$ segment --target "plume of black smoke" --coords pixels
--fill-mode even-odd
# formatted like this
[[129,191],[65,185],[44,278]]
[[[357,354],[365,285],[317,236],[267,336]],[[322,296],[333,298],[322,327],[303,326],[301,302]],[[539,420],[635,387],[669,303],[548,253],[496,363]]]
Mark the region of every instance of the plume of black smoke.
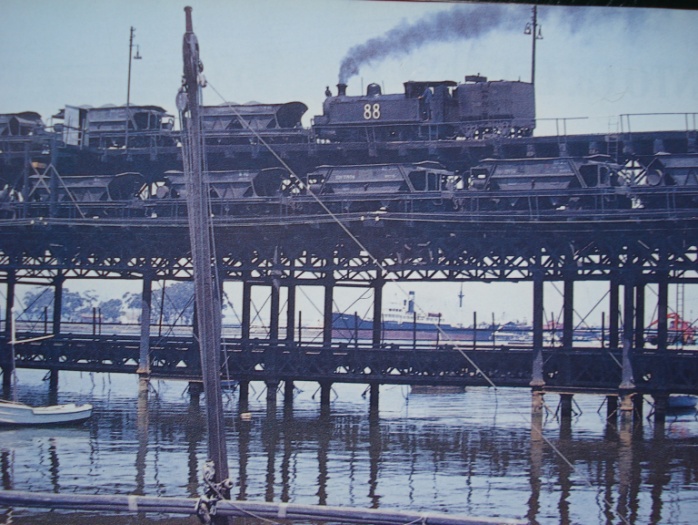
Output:
[[457,6],[447,10],[431,14],[411,24],[404,23],[390,30],[386,34],[351,48],[341,63],[339,75],[339,83],[346,83],[348,79],[357,74],[362,66],[391,57],[405,56],[427,43],[436,42],[446,42],[458,40],[478,38],[495,29],[508,29],[512,27],[522,27],[526,20],[527,9],[496,5],[488,6]]
[[[486,5],[455,6],[447,10],[431,14],[411,24],[404,23],[390,30],[386,34],[351,48],[340,65],[339,82],[346,84],[349,78],[358,74],[361,67],[384,59],[405,56],[427,43],[474,39],[481,37],[494,30],[522,30],[525,24],[531,20],[531,7],[496,5]],[[632,8],[594,8],[571,6],[566,7],[559,6],[549,9],[538,9],[538,21],[552,19],[558,24],[563,24],[572,33],[585,30],[604,21],[614,24],[616,31],[633,29],[637,32],[648,19],[648,11]]]

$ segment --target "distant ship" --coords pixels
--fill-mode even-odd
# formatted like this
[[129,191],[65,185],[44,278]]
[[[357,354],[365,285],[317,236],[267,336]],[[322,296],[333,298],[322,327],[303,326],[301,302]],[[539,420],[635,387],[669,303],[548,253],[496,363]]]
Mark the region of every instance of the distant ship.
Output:
[[[389,308],[382,314],[381,341],[385,342],[396,341],[416,341],[422,343],[439,341],[444,344],[451,342],[474,341],[492,341],[493,335],[498,327],[490,324],[473,327],[454,325],[445,322],[441,313],[424,313],[415,311],[415,293],[410,290],[408,298],[399,306]],[[362,318],[356,315],[341,313],[333,313],[333,339],[340,341],[347,340],[371,341],[373,333],[372,326],[372,320]]]

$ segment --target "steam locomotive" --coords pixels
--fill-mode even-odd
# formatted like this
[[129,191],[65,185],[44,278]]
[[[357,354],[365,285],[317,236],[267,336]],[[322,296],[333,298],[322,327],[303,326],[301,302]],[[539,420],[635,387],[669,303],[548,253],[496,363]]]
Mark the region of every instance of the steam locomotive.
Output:
[[338,84],[338,95],[333,97],[329,91],[323,105],[323,114],[314,118],[313,130],[318,138],[333,141],[405,141],[410,140],[475,139],[493,136],[513,137],[530,136],[535,126],[535,102],[533,85],[529,83],[505,81],[489,81],[483,75],[465,76],[465,83],[459,84],[453,81],[423,82],[408,81],[404,83],[404,94],[383,94],[380,85],[373,83],[368,85],[365,96],[346,96],[347,84]]

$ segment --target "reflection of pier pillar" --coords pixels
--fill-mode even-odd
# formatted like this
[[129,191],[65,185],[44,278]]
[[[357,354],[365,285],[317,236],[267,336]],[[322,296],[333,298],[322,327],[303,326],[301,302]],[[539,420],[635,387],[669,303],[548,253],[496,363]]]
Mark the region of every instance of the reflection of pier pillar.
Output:
[[[13,333],[13,312],[15,297],[16,274],[14,269],[7,269],[6,287],[5,334],[6,341],[11,341]],[[12,399],[12,378],[15,365],[9,344],[7,347],[7,355],[2,357],[3,367],[2,365],[3,379],[3,397],[6,399]]]
[[152,294],[152,276],[144,273],[142,285],[141,308],[140,337],[138,374],[141,380],[148,380],[150,373],[150,359],[149,355],[150,349],[150,328],[151,316]]
[[243,342],[249,341],[250,337],[251,313],[251,305],[252,283],[246,280],[243,282],[242,299],[242,307],[241,330],[241,337]]
[[190,408],[198,408],[200,405],[200,398],[203,391],[203,383],[200,381],[190,381],[188,386],[188,390],[190,397]]
[[331,278],[327,278],[324,285],[324,296],[323,319],[323,346],[328,347],[331,345],[332,339],[333,303],[333,298],[334,282]]
[[374,348],[379,348],[382,341],[382,310],[383,292],[384,278],[379,275],[373,283],[374,292],[372,334],[372,344]]
[[560,413],[562,419],[570,419],[572,416],[572,412],[573,394],[560,394]]
[[532,376],[530,385],[534,388],[542,388],[545,384],[543,376],[543,317],[544,313],[543,308],[543,276],[541,270],[536,270],[533,276],[533,313],[532,317],[533,321],[533,347]]
[[530,452],[530,466],[529,483],[531,488],[528,503],[528,511],[526,516],[529,523],[538,523],[536,518],[540,511],[541,477],[542,473],[544,440],[542,434],[542,423],[543,417],[542,412],[538,411],[533,413],[531,417]]
[[570,276],[564,279],[563,287],[563,324],[562,345],[564,349],[571,349],[573,345],[574,314],[574,281]]

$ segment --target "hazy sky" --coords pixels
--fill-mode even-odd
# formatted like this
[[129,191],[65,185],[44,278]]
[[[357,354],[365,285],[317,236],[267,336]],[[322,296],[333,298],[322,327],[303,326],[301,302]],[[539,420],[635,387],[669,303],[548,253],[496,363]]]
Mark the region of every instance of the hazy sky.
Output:
[[[446,11],[445,19],[469,21],[479,29],[478,38],[467,38],[474,28],[464,24],[462,39],[425,44],[408,54],[398,54],[362,67],[358,75],[349,80],[348,94],[358,94],[367,83],[379,82],[387,93],[401,92],[404,80],[463,80],[464,75],[478,73],[495,80],[531,80],[531,39],[523,31],[531,16],[531,6],[493,6],[488,13],[481,4],[315,0],[260,0],[254,1],[182,0],[3,0],[0,21],[0,114],[31,110],[40,112],[46,121],[65,105],[125,104],[126,98],[130,26],[136,27],[135,40],[143,59],[132,62],[131,103],[154,104],[175,112],[175,96],[181,82],[184,5],[191,5],[206,78],[225,100],[243,103],[254,100],[268,103],[300,100],[310,107],[304,121],[320,113],[325,87],[337,84],[340,63],[350,49],[398,28],[408,28]],[[621,113],[698,113],[698,11],[600,8],[539,7],[542,40],[538,40],[536,86],[538,118],[589,117],[567,123],[568,133],[617,131]],[[516,288],[474,284],[466,285],[465,307],[458,310],[458,286],[414,286],[425,309],[449,312],[468,321],[476,308],[483,316],[530,317],[530,285],[523,283]],[[632,127],[685,129],[684,115],[631,119]],[[580,312],[586,313],[606,291],[585,285],[576,293]],[[223,101],[210,87],[204,90],[205,104],[218,104]],[[540,121],[537,134],[549,134],[556,129],[553,121]],[[687,287],[687,310],[698,310],[692,287]],[[438,40],[446,30],[429,28],[426,35]],[[546,296],[552,309],[560,297],[553,289]]]

